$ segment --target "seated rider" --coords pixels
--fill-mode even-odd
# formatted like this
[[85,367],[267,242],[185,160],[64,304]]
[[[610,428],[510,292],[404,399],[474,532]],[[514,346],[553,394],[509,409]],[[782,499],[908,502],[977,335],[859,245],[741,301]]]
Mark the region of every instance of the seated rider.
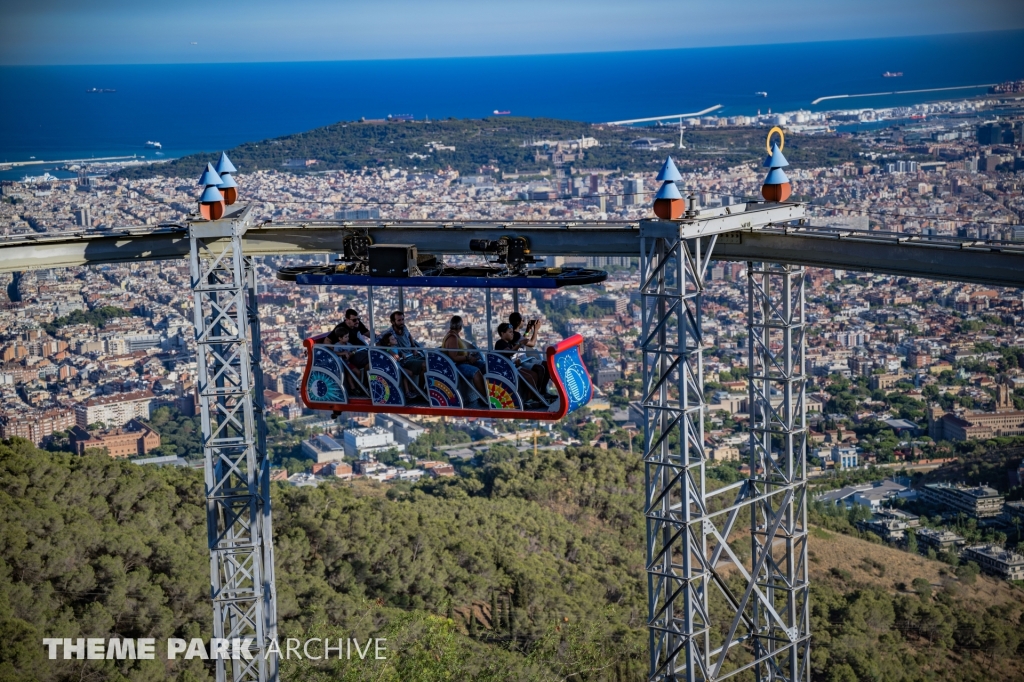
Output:
[[[523,324],[523,317],[519,312],[514,312],[509,315],[509,323],[512,329],[512,338],[511,342],[513,350],[522,350],[535,348],[537,341],[537,336],[542,323],[537,320],[530,320],[527,324],[524,335],[517,330]],[[539,389],[542,393],[546,391],[547,383],[549,378],[547,369],[543,360],[533,356],[535,354],[531,353],[522,359],[521,365],[533,371],[537,376]]]
[[537,337],[541,324],[538,320],[530,320],[527,324],[525,332],[525,336],[518,331],[523,322],[523,317],[519,312],[514,312],[509,315],[509,322],[513,331],[513,344],[517,346],[517,350],[524,348],[535,348]]
[[[353,309],[347,309],[344,315],[344,321],[338,325],[323,339],[323,343],[348,346],[368,346],[367,341],[363,339],[369,339],[369,331],[361,321],[358,313]],[[343,348],[338,351],[338,355],[346,361],[350,367],[354,368],[360,372],[369,365],[369,355],[366,349]]]
[[495,350],[500,352],[504,356],[515,364],[522,379],[531,386],[534,390],[538,390],[540,377],[535,368],[528,368],[523,366],[521,360],[515,357],[515,349],[513,343],[513,329],[510,323],[502,323],[498,326],[497,331],[499,338],[495,345]]
[[[402,360],[402,352],[399,348],[397,337],[393,331],[390,329],[383,333],[378,341],[377,346],[395,358],[395,360],[401,364]],[[401,377],[402,388],[407,401],[412,401],[422,397],[407,377],[403,374]]]
[[472,346],[460,336],[463,328],[463,319],[457,315],[451,318],[450,327],[442,342],[442,349],[448,349],[448,355],[455,364],[458,370],[467,380],[472,382],[482,401],[487,395],[484,377],[486,367],[480,353],[469,350]]
[[[405,316],[403,311],[395,311],[390,314],[391,327],[384,335],[390,334],[395,338],[392,346],[403,349],[412,349],[423,348],[420,344],[412,338],[411,333],[405,325]],[[397,358],[401,367],[421,385],[423,384],[423,377],[426,370],[426,360],[424,354],[411,350],[399,352]]]

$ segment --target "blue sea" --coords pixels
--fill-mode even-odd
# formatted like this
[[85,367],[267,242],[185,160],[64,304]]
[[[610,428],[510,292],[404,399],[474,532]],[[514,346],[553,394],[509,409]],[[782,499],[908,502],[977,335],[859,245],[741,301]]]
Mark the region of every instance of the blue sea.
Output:
[[[627,52],[439,59],[223,64],[0,67],[0,160],[63,159],[138,154],[161,159],[145,142],[160,141],[164,159],[200,151],[213,152],[242,143],[302,131],[343,120],[407,114],[418,118],[481,118],[503,109],[515,115],[598,122],[699,111],[720,104],[719,115],[752,114],[758,111],[892,106],[982,94],[984,89],[832,100],[814,106],[810,102],[822,96],[986,84],[1024,77],[1024,30],[998,32],[850,41]],[[902,78],[881,78],[884,71],[903,71]],[[5,172],[6,177],[21,177],[25,170]],[[86,93],[91,88],[115,90],[103,93]]]

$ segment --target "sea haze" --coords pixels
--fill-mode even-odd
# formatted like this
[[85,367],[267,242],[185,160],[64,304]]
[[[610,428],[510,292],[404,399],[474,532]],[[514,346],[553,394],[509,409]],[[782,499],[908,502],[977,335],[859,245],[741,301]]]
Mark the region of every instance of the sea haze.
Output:
[[[828,109],[901,105],[984,93],[984,89],[833,100],[812,107],[811,101],[822,96],[986,84],[1024,77],[1024,30],[1001,32],[835,42],[608,53],[445,59],[183,65],[0,67],[0,90],[5,96],[0,112],[0,160],[59,159],[138,154],[160,159],[144,143],[161,141],[165,158],[232,147],[240,143],[293,133],[340,121],[405,114],[421,118],[480,118],[502,109],[519,116],[548,117],[596,122],[700,111],[717,104],[725,105],[716,114],[752,114],[759,110]],[[903,71],[903,78],[881,78],[883,71]],[[112,89],[116,92],[86,93],[90,88]],[[768,91],[768,98],[754,96],[756,91]]]

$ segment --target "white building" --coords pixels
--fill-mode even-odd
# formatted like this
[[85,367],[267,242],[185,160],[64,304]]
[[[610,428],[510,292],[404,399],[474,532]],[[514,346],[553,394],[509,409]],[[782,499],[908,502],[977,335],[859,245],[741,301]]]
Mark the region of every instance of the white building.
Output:
[[342,460],[345,455],[345,448],[330,436],[325,434],[320,434],[302,442],[301,447],[302,454],[318,463],[337,461]]
[[426,428],[408,419],[398,415],[381,414],[377,414],[375,419],[376,425],[392,432],[395,442],[404,445],[408,445],[416,440],[427,432]]
[[831,458],[838,469],[849,469],[858,467],[858,453],[856,447],[842,446],[836,446],[831,449]]
[[1024,556],[996,545],[979,545],[967,547],[964,551],[963,558],[977,562],[985,573],[992,574],[1007,580],[1024,580]]
[[909,487],[890,480],[849,486],[837,490],[829,491],[819,496],[817,500],[829,505],[842,505],[848,508],[855,504],[868,507],[874,512],[880,510],[882,505],[896,498],[914,499],[915,493]]
[[124,338],[116,338],[112,337],[105,340],[107,354],[112,355],[125,355],[128,351],[127,343]]
[[401,469],[397,471],[397,479],[403,481],[410,481],[414,482],[417,481],[425,475],[426,471],[422,469],[413,469],[409,470]]
[[745,413],[747,410],[748,395],[744,393],[732,393],[725,391],[716,391],[712,400],[711,411],[714,412],[721,410],[732,414]]
[[380,426],[365,428],[353,428],[345,430],[343,440],[346,456],[366,459],[370,456],[393,449],[403,452],[406,446],[395,442],[394,434],[389,430]]
[[133,418],[149,419],[151,404],[155,397],[150,390],[109,395],[92,398],[83,403],[76,405],[75,410],[76,425],[86,430],[90,424],[101,422],[108,428],[122,427]]
[[297,487],[315,487],[320,483],[313,474],[307,473],[297,473],[292,475],[287,479],[290,484]]

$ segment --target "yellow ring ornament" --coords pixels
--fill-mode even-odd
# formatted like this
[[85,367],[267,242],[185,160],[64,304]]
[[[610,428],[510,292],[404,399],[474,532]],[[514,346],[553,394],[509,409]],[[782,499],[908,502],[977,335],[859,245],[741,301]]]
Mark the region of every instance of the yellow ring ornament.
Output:
[[766,139],[766,149],[769,156],[772,152],[770,146],[770,142],[773,134],[777,132],[780,137],[780,146],[779,144],[780,151],[784,149],[785,140],[783,131],[780,127],[776,126],[770,130]]

